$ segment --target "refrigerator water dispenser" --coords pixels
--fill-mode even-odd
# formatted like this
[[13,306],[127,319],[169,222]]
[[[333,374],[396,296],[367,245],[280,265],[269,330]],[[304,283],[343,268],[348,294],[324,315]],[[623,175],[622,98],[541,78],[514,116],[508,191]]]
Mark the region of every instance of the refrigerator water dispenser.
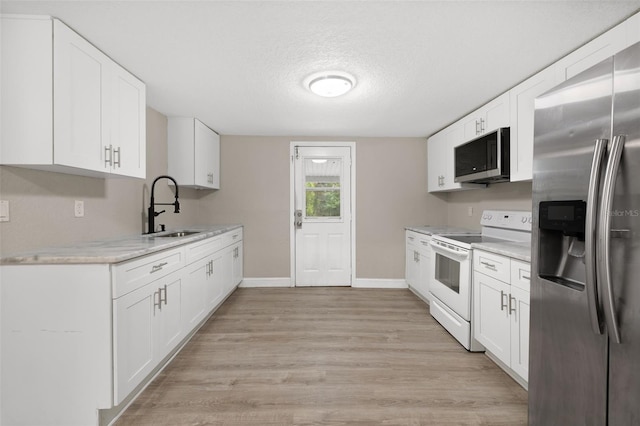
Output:
[[546,201],[540,203],[539,212],[539,267],[538,274],[541,278],[582,292],[585,288],[586,274],[584,259],[585,248],[584,244],[586,203],[580,200],[570,200],[566,201]]

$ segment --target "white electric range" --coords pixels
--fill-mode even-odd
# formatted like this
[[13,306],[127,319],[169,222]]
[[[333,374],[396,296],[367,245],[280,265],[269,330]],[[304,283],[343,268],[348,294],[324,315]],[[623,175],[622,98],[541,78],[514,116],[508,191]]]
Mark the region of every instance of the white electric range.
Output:
[[473,233],[433,235],[430,243],[433,253],[431,257],[431,279],[429,285],[431,296],[430,311],[432,316],[469,351],[483,351],[484,347],[474,339],[472,323],[472,302],[473,298],[472,271],[472,243],[479,243],[507,241],[530,242],[532,217],[529,211],[509,211],[485,210],[481,219],[482,231]]

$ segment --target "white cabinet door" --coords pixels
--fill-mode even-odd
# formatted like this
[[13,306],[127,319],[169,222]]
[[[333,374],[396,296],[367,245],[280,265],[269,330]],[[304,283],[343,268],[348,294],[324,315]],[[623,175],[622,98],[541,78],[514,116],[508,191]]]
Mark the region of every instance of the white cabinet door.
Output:
[[588,43],[561,59],[557,63],[560,81],[564,81],[574,76],[607,58],[613,55],[624,48],[627,42],[627,29],[623,24],[615,27]]
[[151,283],[113,301],[114,329],[114,404],[118,404],[152,371],[156,364],[155,353],[158,326],[157,325],[157,315],[161,314],[158,307],[160,297],[158,288],[155,284]]
[[508,302],[510,286],[503,282],[474,271],[474,324],[475,338],[490,352],[507,365],[510,363],[510,353],[511,349],[510,342],[511,323],[509,315]]
[[194,175],[195,185],[213,189],[219,189],[220,171],[220,140],[219,135],[199,121],[195,119],[195,156]]
[[405,281],[410,287],[415,288],[417,284],[417,282],[419,275],[418,253],[415,247],[407,246],[406,249],[406,260]]
[[182,286],[183,280],[181,274],[173,274],[164,278],[157,284],[160,295],[160,315],[158,315],[158,335],[156,351],[156,360],[159,362],[174,349],[183,338],[182,305]]
[[554,65],[542,71],[510,90],[511,125],[510,136],[510,178],[512,182],[532,179],[534,123],[535,98],[560,83],[558,72]]
[[233,254],[234,252],[232,281],[233,287],[235,287],[240,284],[243,279],[243,247],[242,242],[235,244]]
[[494,99],[469,115],[462,119],[464,131],[463,141],[466,142],[493,130],[503,127],[509,127],[510,123],[509,96],[509,92],[507,92]]
[[111,96],[112,100],[109,119],[111,132],[109,142],[112,159],[112,173],[120,175],[142,178],[146,178],[146,89],[143,83],[123,68],[114,63],[112,67],[112,83]]
[[182,288],[182,312],[184,329],[188,331],[192,330],[205,316],[208,311],[205,311],[206,286],[209,275],[211,258],[207,257],[189,265],[185,268],[184,281]]
[[102,172],[110,171],[109,154],[105,150],[108,146],[108,126],[102,126],[108,119],[109,108],[108,95],[110,68],[110,59],[88,42],[58,20],[54,20],[54,71],[54,109],[54,160],[56,164]]
[[174,177],[180,186],[192,187],[198,189],[220,189],[220,140],[219,135],[195,118],[189,117],[169,117],[168,122],[168,174]]
[[429,192],[434,192],[441,191],[444,184],[444,176],[446,173],[446,165],[443,160],[446,150],[446,129],[431,136],[427,141],[427,173],[428,179],[427,186]]
[[173,350],[183,337],[182,308],[181,301],[182,271],[177,271],[113,300],[114,324],[114,397],[117,405],[156,367],[161,360]]
[[418,266],[419,270],[417,282],[415,288],[418,293],[422,296],[424,300],[430,300],[429,295],[429,281],[431,273],[430,257],[421,250],[418,253]]
[[209,275],[205,285],[205,301],[206,311],[208,312],[215,308],[224,297],[225,289],[224,281],[225,269],[223,253],[224,255],[224,249],[215,254],[210,258],[212,267],[212,273]]
[[529,293],[512,285],[510,298],[511,318],[511,361],[510,365],[512,369],[526,381],[528,381],[529,353],[530,297]]

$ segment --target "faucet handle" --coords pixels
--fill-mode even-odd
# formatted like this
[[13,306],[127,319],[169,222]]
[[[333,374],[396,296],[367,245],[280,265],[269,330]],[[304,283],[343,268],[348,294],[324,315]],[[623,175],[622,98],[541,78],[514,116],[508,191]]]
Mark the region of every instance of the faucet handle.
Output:
[[165,210],[161,210],[163,211],[155,212],[154,211],[154,216],[156,217],[165,212]]

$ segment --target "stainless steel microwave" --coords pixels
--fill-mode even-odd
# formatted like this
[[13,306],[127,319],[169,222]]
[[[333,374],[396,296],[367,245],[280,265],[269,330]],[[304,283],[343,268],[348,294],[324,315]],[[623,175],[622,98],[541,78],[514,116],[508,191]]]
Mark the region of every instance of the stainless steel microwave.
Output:
[[454,152],[455,164],[455,182],[490,183],[509,181],[510,175],[510,130],[507,126],[506,128],[500,128],[470,141],[455,148]]

